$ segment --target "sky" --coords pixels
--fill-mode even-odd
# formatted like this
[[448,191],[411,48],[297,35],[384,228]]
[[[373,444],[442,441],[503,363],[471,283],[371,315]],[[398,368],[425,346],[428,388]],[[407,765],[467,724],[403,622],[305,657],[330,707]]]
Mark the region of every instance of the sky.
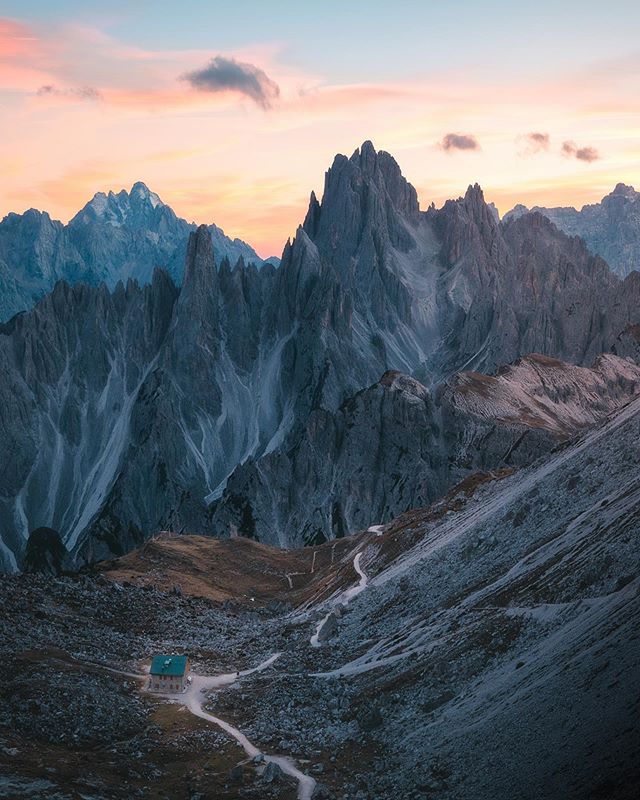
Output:
[[640,186],[640,3],[615,0],[608,2],[481,2],[325,0],[321,3],[259,0],[176,2],[134,0],[93,3],[89,0],[0,1],[0,215],[36,207],[66,222],[98,191],[119,190],[142,180],[185,219],[219,224],[228,235],[249,241],[262,256],[277,255],[304,217],[311,189],[321,196],[325,172],[338,152],[349,155],[365,140],[393,154],[418,194],[422,208],[462,195],[468,184],[478,182],[503,214],[517,203],[552,206],[596,202],[620,181]]

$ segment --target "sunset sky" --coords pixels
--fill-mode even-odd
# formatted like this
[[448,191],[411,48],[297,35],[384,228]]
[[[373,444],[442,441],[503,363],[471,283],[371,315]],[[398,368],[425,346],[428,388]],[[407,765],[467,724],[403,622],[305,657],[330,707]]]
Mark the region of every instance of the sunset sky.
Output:
[[180,215],[197,222],[213,222],[251,243],[261,255],[278,254],[305,214],[310,189],[321,194],[324,172],[337,152],[349,154],[366,139],[392,153],[417,189],[422,207],[456,197],[477,180],[503,213],[515,204],[574,205],[597,201],[619,181],[640,185],[640,2],[467,2],[325,0],[321,3],[248,1],[167,3],[162,0],[22,2],[0,2],[0,214],[37,207],[66,222],[96,191],[126,188],[141,179]]

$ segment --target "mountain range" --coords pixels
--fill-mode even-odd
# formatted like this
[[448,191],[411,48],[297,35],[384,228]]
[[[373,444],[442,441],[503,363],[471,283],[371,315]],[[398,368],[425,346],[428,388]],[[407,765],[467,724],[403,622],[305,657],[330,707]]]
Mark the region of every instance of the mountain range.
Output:
[[[67,226],[26,216],[3,222],[1,254],[21,252],[7,231],[28,222],[53,233],[21,239],[43,276],[68,277],[35,305],[1,326],[0,481],[1,564],[6,571],[19,569],[30,533],[44,527],[56,530],[77,563],[124,552],[162,528],[226,537],[238,534],[286,547],[320,542],[384,522],[403,511],[437,499],[458,481],[478,470],[512,469],[556,448],[562,440],[603,419],[634,397],[640,377],[634,361],[640,312],[640,273],[632,271],[622,279],[578,236],[568,235],[541,212],[513,213],[500,221],[476,184],[461,198],[421,212],[416,193],[391,155],[366,142],[350,157],[338,155],[326,175],[322,201],[312,194],[304,222],[284,249],[280,266],[252,264],[242,251],[234,266],[209,227],[190,228],[140,184],[129,194],[99,195]],[[95,278],[82,281],[88,263]]]
[[[96,286],[104,282],[110,289],[131,278],[142,284],[149,283],[155,267],[164,267],[178,286],[182,281],[185,248],[189,234],[197,226],[182,219],[142,182],[136,182],[129,191],[98,193],[65,225],[51,218],[47,213],[31,209],[23,214],[10,213],[0,223],[0,321],[5,321],[18,312],[29,309],[61,280],[74,284],[81,282]],[[216,225],[209,225],[209,230],[220,261],[227,258],[233,265],[241,258],[260,267],[264,262],[249,245],[238,239],[230,239]],[[268,259],[276,264],[278,259]]]
[[[622,277],[637,269],[640,262],[640,194],[631,186],[619,182],[612,192],[604,197],[600,203],[585,205],[579,211],[572,207],[547,208],[536,206],[531,210],[541,213],[567,234],[580,236],[584,240],[591,251],[598,254],[608,263],[612,270]],[[519,216],[529,211],[524,205],[517,205],[505,218]]]

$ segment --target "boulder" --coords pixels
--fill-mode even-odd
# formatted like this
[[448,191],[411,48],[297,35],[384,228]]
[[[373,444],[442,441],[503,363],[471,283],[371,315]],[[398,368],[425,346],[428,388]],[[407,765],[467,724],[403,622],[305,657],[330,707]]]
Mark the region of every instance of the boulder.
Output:
[[23,567],[25,572],[57,575],[70,568],[70,561],[69,554],[64,545],[58,532],[52,528],[40,527],[30,533],[25,553]]
[[318,641],[321,643],[328,641],[336,635],[338,631],[338,619],[336,614],[333,611],[328,617],[318,634]]
[[262,774],[262,779],[268,783],[278,783],[284,778],[284,773],[280,766],[275,762],[269,760]]

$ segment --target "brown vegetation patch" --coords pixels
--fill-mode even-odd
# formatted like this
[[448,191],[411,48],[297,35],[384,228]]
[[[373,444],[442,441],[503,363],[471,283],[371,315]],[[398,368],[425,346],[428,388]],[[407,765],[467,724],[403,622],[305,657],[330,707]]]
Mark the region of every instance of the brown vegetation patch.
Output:
[[358,577],[353,570],[352,559],[346,558],[361,541],[361,536],[355,536],[297,550],[283,550],[240,537],[228,540],[219,540],[204,536],[163,534],[147,542],[140,548],[119,558],[101,563],[98,567],[105,577],[123,584],[155,587],[163,591],[174,590],[186,595],[205,598],[220,603],[228,601],[251,607],[263,607],[275,603],[288,603],[296,606],[312,599],[321,599],[334,591],[352,584]]
[[476,372],[464,372],[459,374],[453,386],[454,390],[463,394],[477,394],[484,397],[490,397],[492,388],[497,384],[495,377]]
[[567,368],[567,364],[559,359],[542,354],[536,353],[531,353],[526,358],[526,360],[548,367],[561,368]]

